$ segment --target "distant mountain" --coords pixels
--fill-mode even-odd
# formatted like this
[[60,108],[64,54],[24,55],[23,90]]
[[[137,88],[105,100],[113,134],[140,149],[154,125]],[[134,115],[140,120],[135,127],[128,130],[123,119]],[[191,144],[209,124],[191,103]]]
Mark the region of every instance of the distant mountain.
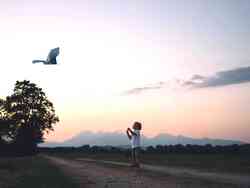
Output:
[[114,146],[128,144],[128,140],[126,136],[126,135],[123,134],[118,132],[112,132],[114,133],[108,132],[103,132],[95,133],[87,131],[79,134],[70,139],[62,143],[65,145],[70,146],[74,145],[75,146],[80,146],[85,144],[94,145],[116,145]]
[[[39,145],[42,146],[50,147],[63,146],[80,146],[88,144],[91,145],[96,145],[103,146],[103,145],[122,146],[127,147],[129,144],[129,140],[128,140],[126,135],[122,133],[118,132],[102,132],[94,133],[89,131],[85,131],[63,142],[46,142],[42,144]],[[168,134],[160,134],[152,138],[150,138],[143,136],[141,137],[143,146],[156,145],[173,145],[180,144],[187,145],[185,144],[200,145],[210,144],[215,145],[225,145],[240,144],[244,144],[244,142],[232,140],[215,139],[205,138],[201,138],[199,139],[195,138],[187,137],[180,135],[176,136]]]
[[163,144],[172,145],[180,144],[187,145],[185,144],[198,145],[204,145],[208,144],[215,145],[226,145],[239,144],[243,144],[245,143],[240,141],[234,140],[217,139],[203,138],[193,138],[180,135],[176,136],[168,134],[160,134],[155,137],[150,139],[146,139],[144,142],[145,145],[165,145]]

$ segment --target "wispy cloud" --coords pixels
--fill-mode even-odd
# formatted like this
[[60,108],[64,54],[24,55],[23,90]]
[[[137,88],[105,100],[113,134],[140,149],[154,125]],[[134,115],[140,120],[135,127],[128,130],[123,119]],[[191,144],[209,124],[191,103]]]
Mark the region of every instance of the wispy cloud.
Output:
[[182,85],[185,86],[191,86],[197,88],[213,87],[217,87],[235,84],[245,83],[246,82],[250,82],[250,67],[240,67],[242,68],[231,69],[233,70],[222,71],[218,72],[213,75],[209,77],[205,77],[201,75],[195,75],[189,80],[183,82]]
[[[199,88],[216,87],[220,87],[228,85],[238,84],[243,83],[250,82],[250,67],[241,67],[235,69],[223,71],[216,72],[214,75],[209,76],[205,76],[198,74],[194,74],[190,79],[184,80],[177,79],[176,81],[176,85],[183,87],[194,88]],[[157,90],[165,88],[168,85],[167,82],[158,82],[160,83],[153,84],[149,86],[148,86],[133,88],[124,92],[123,93],[123,94],[128,95],[138,94],[151,90]]]
[[152,90],[156,90],[161,89],[164,87],[165,87],[166,83],[164,82],[160,82],[149,86],[139,87],[133,88],[122,93],[124,95],[133,95],[142,93],[146,91]]

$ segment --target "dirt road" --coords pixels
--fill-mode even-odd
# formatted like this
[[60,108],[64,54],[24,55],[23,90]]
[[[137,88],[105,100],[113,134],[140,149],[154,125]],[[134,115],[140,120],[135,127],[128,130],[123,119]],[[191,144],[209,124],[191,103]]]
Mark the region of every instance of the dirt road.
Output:
[[[246,179],[242,179],[243,181],[237,177],[226,177],[222,176],[216,177],[210,175],[212,174],[207,174],[208,178],[197,176],[191,171],[191,175],[188,171],[179,171],[182,169],[176,169],[172,168],[167,171],[163,168],[150,165],[144,165],[141,169],[137,169],[129,168],[126,163],[121,163],[106,161],[96,161],[89,159],[66,159],[57,157],[47,156],[43,156],[45,157],[64,171],[66,175],[70,176],[82,186],[80,187],[89,188],[159,188],[229,188],[250,188],[250,185]],[[233,178],[233,180],[229,180],[228,178]]]
[[[205,180],[209,180],[217,182],[234,184],[243,185],[250,185],[250,176],[244,175],[240,175],[225,173],[211,172],[207,172],[195,169],[175,167],[158,166],[152,165],[145,164],[141,165],[142,169],[151,171],[174,175],[176,176],[183,177],[193,177],[200,178]],[[112,161],[94,160],[92,159],[82,158],[75,159],[79,161],[92,162],[96,162],[106,164],[110,164],[122,166],[128,166],[128,163]]]

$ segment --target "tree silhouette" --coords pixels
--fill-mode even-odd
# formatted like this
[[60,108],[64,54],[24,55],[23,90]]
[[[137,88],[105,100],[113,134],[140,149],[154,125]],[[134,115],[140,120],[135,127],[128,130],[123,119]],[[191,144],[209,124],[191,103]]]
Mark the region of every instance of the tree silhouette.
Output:
[[22,151],[27,152],[34,151],[38,143],[43,142],[45,133],[48,133],[53,130],[53,124],[57,123],[59,120],[55,113],[53,103],[48,100],[47,97],[41,88],[37,87],[36,84],[30,82],[30,81],[25,80],[21,82],[17,81],[14,88],[14,93],[10,96],[6,97],[5,105],[4,106],[10,117],[12,126],[9,132],[9,137],[17,144]]
[[0,99],[0,143],[4,143],[7,138],[9,137],[11,128],[12,128],[11,124],[11,120],[8,113],[5,108],[6,101],[2,99]]

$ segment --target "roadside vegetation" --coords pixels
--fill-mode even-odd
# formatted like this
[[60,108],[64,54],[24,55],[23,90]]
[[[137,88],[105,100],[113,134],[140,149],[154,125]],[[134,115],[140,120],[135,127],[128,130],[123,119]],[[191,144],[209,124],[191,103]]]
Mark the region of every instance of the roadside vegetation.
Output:
[[6,158],[0,158],[0,187],[3,188],[77,188],[80,186],[74,182],[71,178],[66,176],[61,170],[52,164],[46,159],[40,156],[34,156],[32,157]]

